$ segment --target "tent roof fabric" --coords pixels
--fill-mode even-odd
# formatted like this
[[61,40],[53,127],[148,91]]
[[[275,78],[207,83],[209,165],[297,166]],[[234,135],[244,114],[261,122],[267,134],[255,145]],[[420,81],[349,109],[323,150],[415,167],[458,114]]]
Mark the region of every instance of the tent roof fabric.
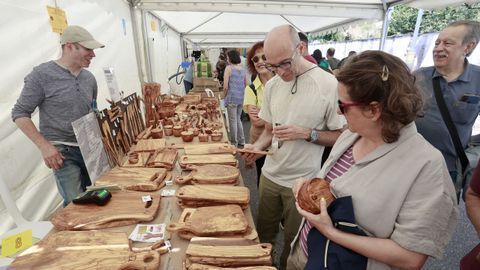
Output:
[[201,47],[243,47],[264,38],[265,34],[274,27],[283,24],[290,24],[300,31],[308,33],[317,32],[322,32],[334,29],[366,19],[383,20],[385,12],[389,7],[399,4],[406,4],[420,8],[429,9],[443,7],[447,5],[458,5],[466,0],[327,0],[317,1],[299,0],[277,1],[268,0],[264,1],[234,0],[226,1],[198,0],[194,1],[182,0],[173,1],[163,0],[137,0],[137,7],[149,11],[161,20],[165,26],[170,28],[181,34],[186,41]]

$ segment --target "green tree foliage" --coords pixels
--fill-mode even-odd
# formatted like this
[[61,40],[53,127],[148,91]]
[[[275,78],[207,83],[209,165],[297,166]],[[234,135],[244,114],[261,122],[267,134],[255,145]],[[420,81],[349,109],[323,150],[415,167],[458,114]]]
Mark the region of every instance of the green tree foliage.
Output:
[[[452,8],[451,6],[444,9],[431,11],[425,10],[422,18],[422,22],[420,28],[420,33],[436,32],[442,29],[451,22],[459,20],[480,20],[480,3],[470,5],[466,4],[461,6]],[[414,31],[418,10],[418,9],[402,5],[398,6],[395,6],[388,31],[388,36],[411,33]]]

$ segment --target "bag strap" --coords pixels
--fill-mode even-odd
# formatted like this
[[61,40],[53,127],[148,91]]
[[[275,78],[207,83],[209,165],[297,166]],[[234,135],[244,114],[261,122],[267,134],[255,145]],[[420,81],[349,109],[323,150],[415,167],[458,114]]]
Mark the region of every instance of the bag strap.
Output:
[[439,77],[436,77],[432,79],[435,97],[438,106],[441,113],[443,119],[446,125],[449,132],[457,154],[460,160],[462,167],[462,173],[464,173],[469,163],[469,162],[462,145],[455,125],[454,124],[445,102],[443,95],[440,88],[440,84]]
[[252,82],[249,86],[252,90],[255,96],[256,98],[257,96],[257,90],[256,90],[254,85]]

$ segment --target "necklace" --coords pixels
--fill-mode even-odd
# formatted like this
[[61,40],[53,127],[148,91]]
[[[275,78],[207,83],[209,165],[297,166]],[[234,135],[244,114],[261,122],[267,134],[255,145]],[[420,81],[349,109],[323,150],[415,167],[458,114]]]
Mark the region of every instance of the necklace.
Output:
[[290,91],[292,93],[290,94],[295,94],[297,91],[297,81],[298,77],[299,77],[311,70],[317,67],[318,66],[314,66],[310,68],[298,75],[296,75],[294,84],[293,85]]

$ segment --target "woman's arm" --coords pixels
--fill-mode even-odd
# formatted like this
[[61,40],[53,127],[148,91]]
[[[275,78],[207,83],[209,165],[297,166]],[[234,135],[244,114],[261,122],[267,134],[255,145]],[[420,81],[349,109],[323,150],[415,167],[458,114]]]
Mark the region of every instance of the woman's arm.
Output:
[[332,241],[344,247],[352,250],[364,256],[401,269],[421,269],[427,260],[427,255],[411,251],[404,248],[399,245],[391,239],[387,239],[363,236],[343,232],[334,227],[327,211],[325,199],[321,199],[321,213],[317,215],[312,214],[300,208],[297,202],[296,204],[298,212],[312,223],[323,235]]
[[224,71],[224,83],[223,88],[224,92],[224,96],[226,96],[228,92],[228,85],[229,79],[231,72],[231,67],[229,66],[227,66]]

